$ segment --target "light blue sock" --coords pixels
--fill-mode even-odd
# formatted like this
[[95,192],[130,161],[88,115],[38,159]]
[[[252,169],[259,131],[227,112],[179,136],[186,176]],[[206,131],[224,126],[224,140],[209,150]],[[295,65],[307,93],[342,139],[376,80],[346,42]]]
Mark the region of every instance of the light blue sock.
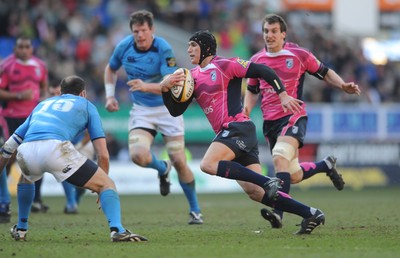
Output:
[[17,228],[22,229],[28,230],[28,220],[35,193],[35,185],[33,184],[18,184],[17,189],[18,211],[18,219]]
[[68,182],[67,181],[63,181],[62,183],[66,197],[67,203],[67,208],[72,209],[77,206],[76,195],[76,187]]
[[11,199],[9,191],[8,186],[7,178],[6,169],[4,168],[1,174],[0,179],[0,202],[3,203],[10,203]]
[[200,207],[199,207],[196,193],[195,188],[195,181],[193,180],[192,182],[188,183],[186,183],[179,181],[180,184],[189,203],[190,207],[190,212],[194,211],[195,212],[197,213],[200,212]]
[[158,175],[161,176],[165,171],[167,167],[166,163],[162,160],[157,159],[155,155],[151,152],[152,157],[152,161],[145,167],[156,169],[158,171]]
[[111,228],[118,228],[119,232],[124,232],[126,231],[124,227],[122,226],[121,221],[121,217],[120,200],[118,195],[116,191],[112,189],[108,189],[100,193],[100,198],[99,196],[101,206],[104,213],[108,221],[110,229]]

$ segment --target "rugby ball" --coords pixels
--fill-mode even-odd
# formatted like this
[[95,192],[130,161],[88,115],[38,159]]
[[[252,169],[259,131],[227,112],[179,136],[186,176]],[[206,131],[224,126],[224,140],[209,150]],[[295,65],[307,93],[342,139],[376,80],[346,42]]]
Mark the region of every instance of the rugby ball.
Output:
[[170,90],[172,98],[177,102],[180,103],[185,102],[189,100],[193,94],[194,90],[194,81],[190,71],[186,68],[179,68],[173,73],[177,73],[181,71],[186,75],[186,79],[185,80],[180,82],[178,85],[174,85]]

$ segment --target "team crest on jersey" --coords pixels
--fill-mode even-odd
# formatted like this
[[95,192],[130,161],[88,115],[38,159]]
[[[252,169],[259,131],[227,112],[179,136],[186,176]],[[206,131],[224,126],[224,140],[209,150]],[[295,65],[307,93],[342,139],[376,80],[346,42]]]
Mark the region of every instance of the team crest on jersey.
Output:
[[286,58],[286,66],[289,70],[290,69],[293,67],[294,63],[293,59],[292,58],[288,58],[287,60]]
[[237,61],[243,68],[247,68],[249,64],[249,61],[241,59],[237,59]]
[[172,57],[168,58],[166,58],[166,62],[167,60],[168,67],[173,67],[177,66],[176,62],[176,58]]
[[216,81],[217,77],[217,76],[215,71],[212,71],[210,75],[212,81]]
[[35,72],[37,77],[40,77],[41,76],[41,72],[40,68],[35,68]]

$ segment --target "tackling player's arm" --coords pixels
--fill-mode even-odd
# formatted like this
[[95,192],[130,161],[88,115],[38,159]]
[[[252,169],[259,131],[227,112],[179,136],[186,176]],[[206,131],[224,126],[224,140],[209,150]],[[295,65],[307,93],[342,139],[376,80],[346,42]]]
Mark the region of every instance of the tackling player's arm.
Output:
[[106,139],[104,138],[97,138],[92,141],[97,157],[97,162],[98,166],[102,169],[108,174],[109,172],[109,154],[106,143]]
[[254,63],[251,62],[246,74],[246,78],[260,78],[266,81],[270,85],[271,85],[280,98],[281,104],[285,112],[288,110],[293,113],[301,111],[301,105],[303,101],[294,98],[288,95],[286,91],[285,87],[273,69],[265,65]]
[[16,133],[14,133],[4,144],[0,149],[0,174],[1,176],[1,172],[7,164],[9,160],[14,153],[17,149],[19,145],[23,142],[23,138]]

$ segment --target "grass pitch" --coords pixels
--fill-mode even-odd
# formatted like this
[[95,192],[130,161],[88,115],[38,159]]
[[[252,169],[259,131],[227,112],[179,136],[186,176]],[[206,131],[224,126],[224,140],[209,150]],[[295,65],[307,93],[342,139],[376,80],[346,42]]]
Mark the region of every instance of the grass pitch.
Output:
[[[17,242],[11,239],[9,229],[12,224],[0,224],[0,257],[159,257],[186,257],[190,258],[201,257],[214,257],[218,258],[231,257],[286,257],[358,257],[400,257],[400,204],[399,200],[400,188],[375,188],[359,191],[346,190],[339,192],[331,188],[302,191],[297,188],[293,188],[291,195],[302,202],[322,209],[326,216],[326,224],[316,229],[311,235],[301,236],[293,235],[301,218],[290,214],[285,214],[283,229],[271,229],[269,224],[265,222],[259,214],[259,210],[262,206],[249,200],[244,194],[200,194],[199,197],[205,221],[204,225],[187,225],[188,213],[186,201],[183,195],[172,194],[166,197],[155,195],[143,195],[121,196],[122,214],[125,227],[149,238],[149,243],[114,243],[110,242],[107,224],[102,212],[97,210],[96,197],[92,195],[85,196],[79,208],[79,215],[63,215],[63,209],[65,202],[64,197],[45,197],[45,202],[51,207],[47,214],[31,214],[28,242]],[[16,201],[14,197],[12,222],[16,221]]]

